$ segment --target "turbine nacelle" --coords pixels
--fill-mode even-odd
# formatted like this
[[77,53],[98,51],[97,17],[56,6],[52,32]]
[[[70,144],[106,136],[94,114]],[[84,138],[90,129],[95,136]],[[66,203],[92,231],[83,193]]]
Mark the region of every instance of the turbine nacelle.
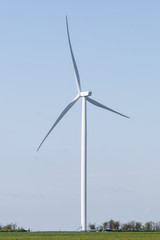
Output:
[[92,92],[91,91],[88,91],[84,92],[80,92],[80,96],[83,97],[91,96],[92,94]]

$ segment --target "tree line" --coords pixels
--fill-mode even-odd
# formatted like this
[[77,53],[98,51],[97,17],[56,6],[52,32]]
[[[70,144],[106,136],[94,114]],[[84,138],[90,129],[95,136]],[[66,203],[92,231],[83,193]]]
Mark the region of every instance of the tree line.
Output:
[[26,232],[31,230],[26,230],[22,227],[17,227],[17,225],[12,223],[10,224],[8,224],[4,226],[0,225],[0,232]]
[[138,221],[130,221],[127,223],[120,223],[119,221],[115,221],[111,219],[110,221],[107,221],[102,224],[103,225],[97,226],[94,224],[90,223],[89,226],[89,230],[92,231],[120,231],[127,232],[150,231],[160,231],[160,221],[155,223],[156,222],[150,221],[149,221],[144,224]]

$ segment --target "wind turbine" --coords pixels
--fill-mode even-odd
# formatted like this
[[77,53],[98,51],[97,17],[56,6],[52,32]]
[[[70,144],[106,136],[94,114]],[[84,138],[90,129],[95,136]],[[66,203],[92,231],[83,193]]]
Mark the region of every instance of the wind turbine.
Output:
[[54,128],[58,123],[77,101],[81,98],[82,98],[82,112],[81,133],[81,230],[86,232],[87,228],[87,101],[96,106],[107,110],[127,118],[129,118],[129,117],[114,110],[110,108],[109,108],[102,104],[96,101],[89,97],[93,94],[92,93],[91,91],[82,91],[81,87],[80,78],[76,62],[74,56],[71,43],[69,32],[68,21],[66,16],[66,23],[69,46],[75,75],[75,78],[78,92],[77,96],[69,103],[59,116],[51,128],[42,141],[37,150],[38,151],[46,139]]

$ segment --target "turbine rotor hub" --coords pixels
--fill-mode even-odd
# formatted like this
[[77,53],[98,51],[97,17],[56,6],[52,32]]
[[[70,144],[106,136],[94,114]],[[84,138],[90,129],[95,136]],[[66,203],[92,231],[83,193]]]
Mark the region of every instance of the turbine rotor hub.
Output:
[[88,91],[84,92],[80,92],[80,96],[83,97],[91,96],[92,94],[92,92],[91,91]]

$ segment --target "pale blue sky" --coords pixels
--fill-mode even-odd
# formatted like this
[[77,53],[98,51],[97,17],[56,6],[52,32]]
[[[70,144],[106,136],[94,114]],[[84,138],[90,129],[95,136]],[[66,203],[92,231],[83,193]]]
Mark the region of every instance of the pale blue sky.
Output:
[[1,149],[0,153],[1,165],[0,211],[1,215],[0,224],[6,224],[12,222],[34,230],[77,230],[80,226],[80,154],[81,100],[77,103],[57,126],[37,154],[36,150],[42,139],[65,106],[74,98],[77,93],[67,37],[65,21],[65,15],[68,15],[71,40],[81,79],[82,90],[92,90],[94,99],[118,111],[130,116],[130,120],[121,117],[88,104],[88,222],[94,222],[98,225],[112,218],[124,222],[131,220],[138,220],[144,222],[150,220],[159,221],[160,210],[159,206],[160,198],[159,184],[160,180],[160,150],[159,146],[160,138],[160,73],[159,69],[160,55],[160,17],[159,13],[160,1],[137,0],[133,1],[108,1],[104,0],[96,1],[62,1],[1,0],[0,5],[0,94],[1,110],[0,139]]

